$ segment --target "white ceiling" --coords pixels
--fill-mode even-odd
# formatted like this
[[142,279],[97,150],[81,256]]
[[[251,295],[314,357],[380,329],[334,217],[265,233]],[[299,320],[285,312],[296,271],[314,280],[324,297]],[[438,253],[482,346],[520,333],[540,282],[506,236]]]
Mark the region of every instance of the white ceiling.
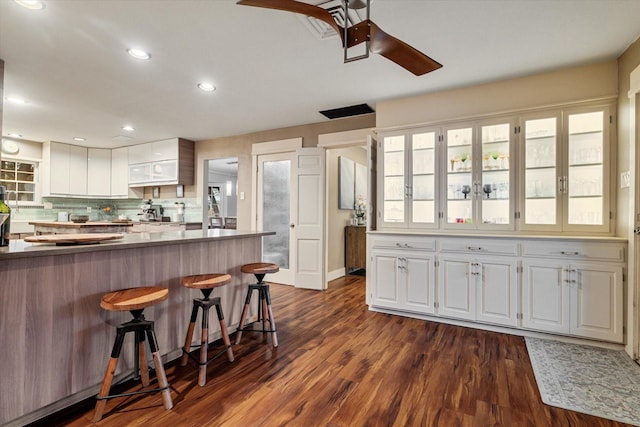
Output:
[[[72,143],[75,136],[88,138],[83,145],[108,148],[177,137],[200,140],[328,120],[317,111],[362,103],[374,106],[381,100],[510,78],[554,69],[617,58],[640,34],[640,0],[413,0],[373,0],[370,18],[387,32],[407,42],[444,65],[443,69],[418,77],[378,55],[343,65],[339,38],[319,39],[292,13],[236,5],[234,0],[45,0],[46,8],[40,11],[29,11],[11,0],[0,0],[0,59],[5,60],[4,97],[20,96],[28,101],[23,106],[4,101],[3,134],[18,133],[25,139],[40,141],[49,140]],[[135,45],[151,52],[151,61],[133,60],[124,50]],[[195,85],[206,79],[218,86],[215,93],[202,93]],[[132,134],[120,130],[127,123],[137,128]]]

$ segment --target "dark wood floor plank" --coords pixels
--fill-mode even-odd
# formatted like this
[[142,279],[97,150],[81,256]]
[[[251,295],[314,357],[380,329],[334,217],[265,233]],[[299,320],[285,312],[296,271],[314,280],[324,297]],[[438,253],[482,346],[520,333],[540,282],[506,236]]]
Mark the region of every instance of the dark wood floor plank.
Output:
[[[625,424],[548,406],[542,403],[523,338],[519,337],[368,311],[365,303],[365,279],[360,276],[348,276],[331,282],[328,291],[318,292],[271,284],[271,292],[280,343],[278,349],[272,349],[270,338],[259,333],[244,333],[240,345],[234,345],[235,361],[230,363],[222,356],[209,363],[206,387],[197,386],[197,366],[192,363],[182,368],[172,361],[166,368],[175,408],[165,411],[159,394],[109,400],[104,418],[95,426],[225,426],[305,426],[347,427],[360,426],[437,426],[448,427],[523,426],[527,427],[586,426],[621,427]],[[42,420],[34,425],[89,426],[94,402],[90,400]],[[211,349],[212,355],[222,348],[217,342]],[[123,388],[139,387],[133,383]]]

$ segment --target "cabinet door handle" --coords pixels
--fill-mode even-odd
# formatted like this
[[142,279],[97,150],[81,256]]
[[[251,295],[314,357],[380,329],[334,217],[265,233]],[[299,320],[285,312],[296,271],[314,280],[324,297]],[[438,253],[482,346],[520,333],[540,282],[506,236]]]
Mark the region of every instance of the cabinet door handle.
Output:
[[481,196],[482,192],[481,194],[480,186],[481,186],[480,182],[475,182],[473,183],[474,189],[474,194],[477,196]]

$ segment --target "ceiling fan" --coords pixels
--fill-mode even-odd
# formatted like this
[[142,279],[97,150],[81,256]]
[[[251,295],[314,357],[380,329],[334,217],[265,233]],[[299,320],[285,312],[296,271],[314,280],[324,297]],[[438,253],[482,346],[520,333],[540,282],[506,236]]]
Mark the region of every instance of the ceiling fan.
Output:
[[[346,17],[348,8],[353,9],[366,8],[367,19],[356,24],[341,26],[327,10],[321,7],[294,0],[241,0],[236,3],[242,5],[253,6],[292,12],[309,16],[324,22],[336,31],[341,39],[345,54],[344,59],[345,63],[368,57],[369,51],[383,56],[418,76],[428,73],[442,67],[441,64],[404,42],[388,34],[369,19],[369,12],[370,0],[342,0]],[[366,43],[367,49],[365,55],[349,58],[347,50],[362,43]]]

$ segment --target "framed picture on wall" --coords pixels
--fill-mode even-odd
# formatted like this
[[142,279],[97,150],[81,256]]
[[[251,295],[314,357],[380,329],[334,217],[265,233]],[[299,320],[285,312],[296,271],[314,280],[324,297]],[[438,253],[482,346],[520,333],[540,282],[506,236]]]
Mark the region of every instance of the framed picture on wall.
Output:
[[364,164],[355,163],[355,188],[354,203],[359,199],[367,200],[367,168]]
[[355,197],[354,199],[355,185],[355,163],[350,159],[343,156],[338,157],[339,167],[339,199],[338,208],[351,210],[354,209]]

